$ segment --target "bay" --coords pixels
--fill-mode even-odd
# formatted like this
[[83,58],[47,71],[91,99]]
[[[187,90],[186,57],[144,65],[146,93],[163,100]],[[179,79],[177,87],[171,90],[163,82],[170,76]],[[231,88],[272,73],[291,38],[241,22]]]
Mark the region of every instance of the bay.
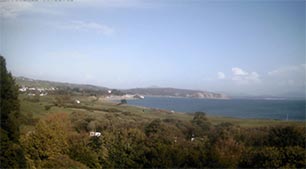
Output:
[[157,97],[150,97],[146,96],[145,99],[133,100],[128,100],[128,104],[133,105],[154,108],[169,110],[171,111],[191,113],[199,111],[205,112],[209,115],[214,116],[219,116],[241,118],[270,119],[283,120],[290,120],[305,121],[305,113],[306,109],[305,100],[253,100],[241,99],[219,100],[205,99],[183,98]]

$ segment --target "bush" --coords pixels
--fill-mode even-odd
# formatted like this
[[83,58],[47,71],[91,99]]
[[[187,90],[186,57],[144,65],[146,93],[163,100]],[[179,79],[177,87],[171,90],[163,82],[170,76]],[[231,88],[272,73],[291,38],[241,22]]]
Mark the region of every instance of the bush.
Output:
[[288,126],[282,127],[284,126],[277,126],[279,127],[274,127],[270,129],[268,139],[268,144],[271,146],[281,147],[292,146],[297,146],[304,147],[306,144],[305,133],[305,129],[292,126]]
[[281,153],[278,148],[272,147],[262,147],[264,148],[256,149],[250,149],[247,151],[245,153],[240,163],[239,167],[246,168],[280,168],[282,165],[282,161],[283,157]]
[[42,168],[73,168],[84,169],[88,168],[83,164],[79,162],[73,160],[68,157],[69,156],[64,155],[60,155],[55,158],[47,160],[42,163]]
[[45,105],[44,108],[45,106],[45,110],[50,110],[53,105]]
[[25,154],[27,161],[35,166],[32,167],[41,167],[42,163],[46,160],[52,159],[57,157],[66,153],[68,149],[68,134],[70,134],[71,129],[70,122],[67,115],[68,114],[60,113],[50,115],[45,119],[40,120],[36,126],[34,131],[28,134],[23,136],[20,140],[26,155]]
[[127,104],[127,100],[126,99],[122,99],[120,102],[120,104]]

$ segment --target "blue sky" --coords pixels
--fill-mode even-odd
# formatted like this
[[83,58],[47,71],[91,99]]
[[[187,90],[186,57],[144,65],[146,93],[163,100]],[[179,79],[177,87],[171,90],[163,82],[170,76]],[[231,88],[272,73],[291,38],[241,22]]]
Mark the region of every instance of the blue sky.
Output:
[[7,60],[8,68],[14,75],[40,79],[69,82],[93,84],[113,88],[128,88],[153,86],[195,89],[223,92],[233,95],[248,95],[303,96],[305,91],[305,1],[301,0],[290,1],[280,0],[257,1],[253,0],[241,1],[171,0],[76,0],[60,2],[50,1],[0,2],[1,33],[0,52]]

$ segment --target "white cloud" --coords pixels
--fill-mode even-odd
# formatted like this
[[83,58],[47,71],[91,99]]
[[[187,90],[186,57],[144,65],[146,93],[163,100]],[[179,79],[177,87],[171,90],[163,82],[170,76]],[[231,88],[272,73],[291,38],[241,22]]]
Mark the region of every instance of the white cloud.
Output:
[[101,24],[93,22],[76,21],[72,21],[69,23],[57,26],[58,28],[62,29],[66,29],[76,31],[90,32],[94,32],[105,35],[110,35],[114,33],[114,29],[106,25]]
[[225,79],[226,76],[225,75],[223,72],[219,72],[217,73],[218,79]]
[[136,7],[142,6],[144,5],[144,1],[140,0],[79,0],[81,6],[82,5],[96,7],[103,8],[101,7],[114,8],[119,8]]
[[256,72],[248,72],[240,68],[236,67],[235,67],[233,68],[232,69],[232,74],[233,72],[232,80],[238,84],[241,85],[245,84],[249,84],[260,83],[261,81],[259,77],[259,74]]
[[28,10],[32,8],[33,6],[33,4],[29,2],[25,1],[20,1],[16,2],[10,1],[0,1],[0,17],[3,18],[14,18],[19,15],[19,14]]
[[235,67],[231,69],[233,70],[232,71],[234,75],[248,75],[248,72],[245,71],[240,68],[236,67]]
[[295,73],[300,73],[298,74],[305,73],[306,68],[306,64],[299,64],[301,65],[296,65],[288,66],[276,69],[267,73],[269,74],[267,75],[272,76],[282,76],[289,75]]
[[306,70],[306,64],[301,64],[297,65],[294,65],[282,67],[271,71],[267,73],[269,80],[269,82],[282,86],[304,86],[305,88],[306,78],[305,80]]
[[99,8],[97,9],[106,8],[144,8],[151,7],[152,3],[141,0],[75,0],[70,2],[66,1],[59,1],[55,3],[51,1],[49,2],[37,1],[7,0],[0,0],[0,18],[14,18],[19,16],[27,12],[32,12],[40,14],[63,14],[69,12],[71,8],[76,9],[84,8],[88,9]]

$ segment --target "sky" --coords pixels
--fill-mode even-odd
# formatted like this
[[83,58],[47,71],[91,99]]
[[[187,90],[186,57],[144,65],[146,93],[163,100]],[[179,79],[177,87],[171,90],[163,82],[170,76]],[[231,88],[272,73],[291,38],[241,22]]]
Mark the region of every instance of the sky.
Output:
[[202,90],[208,91],[221,92],[231,95],[240,95],[257,96],[261,95],[278,96],[305,96],[306,71],[305,56],[305,0],[245,0],[102,0],[26,0],[22,1],[10,0],[0,0],[0,54],[6,58],[8,69],[16,76],[22,76],[37,79],[65,82],[90,84],[120,89],[155,86]]

